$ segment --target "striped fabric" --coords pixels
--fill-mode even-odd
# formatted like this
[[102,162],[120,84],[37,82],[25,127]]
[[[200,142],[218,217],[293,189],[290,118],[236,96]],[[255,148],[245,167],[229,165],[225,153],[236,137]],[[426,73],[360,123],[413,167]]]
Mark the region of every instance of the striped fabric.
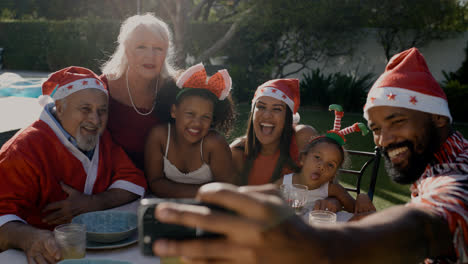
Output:
[[[447,139],[439,151],[435,155],[434,161],[428,165],[425,171],[422,175],[411,187],[411,200],[407,205],[429,208],[442,217],[447,220],[451,233],[452,231],[454,245],[458,258],[457,263],[464,263],[468,262],[468,202],[468,142],[460,133],[456,132]],[[425,263],[454,263],[447,259],[428,260]]]
[[341,127],[341,120],[344,115],[344,112],[335,111],[335,115],[334,126],[333,130],[335,131],[339,131]]

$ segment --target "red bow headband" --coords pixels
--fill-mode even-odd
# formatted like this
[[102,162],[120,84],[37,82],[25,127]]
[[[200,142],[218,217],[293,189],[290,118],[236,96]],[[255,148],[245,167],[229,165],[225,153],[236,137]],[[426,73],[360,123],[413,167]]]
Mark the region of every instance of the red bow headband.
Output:
[[200,63],[187,69],[177,80],[176,85],[180,88],[193,88],[206,89],[210,91],[220,100],[224,100],[228,95],[232,86],[232,81],[226,69],[220,70],[215,74],[209,78],[207,76],[206,71],[202,63]]
[[356,132],[362,132],[363,136],[367,134],[369,131],[367,127],[367,126],[362,123],[354,123],[353,125],[340,130],[341,126],[341,119],[344,115],[343,109],[340,105],[334,104],[333,104],[329,106],[329,111],[334,111],[335,115],[334,128],[331,130],[327,132],[326,136],[333,139],[337,141],[341,146],[345,144],[346,141],[344,136],[351,133]]

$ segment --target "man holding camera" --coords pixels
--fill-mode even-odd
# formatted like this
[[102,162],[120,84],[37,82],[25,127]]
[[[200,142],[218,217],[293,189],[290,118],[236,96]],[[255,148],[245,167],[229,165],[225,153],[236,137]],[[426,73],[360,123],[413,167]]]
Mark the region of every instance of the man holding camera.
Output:
[[266,194],[274,189],[270,186],[254,187],[236,187],[217,184],[202,186],[197,197],[202,201],[222,206],[236,212],[237,216],[229,215],[199,207],[166,203],[158,206],[155,215],[162,222],[187,225],[223,234],[224,238],[178,242],[162,239],[154,243],[154,252],[160,256],[177,255],[184,256],[185,263],[386,263],[418,263],[424,260],[428,263],[468,263],[468,141],[459,133],[452,130],[451,119],[446,96],[430,73],[424,59],[417,49],[412,48],[394,56],[387,65],[386,69],[369,92],[364,114],[373,133],[375,144],[382,149],[389,175],[398,183],[411,183],[411,201],[405,205],[395,206],[370,215],[359,221],[319,227],[309,226],[291,212],[277,196]]
[[45,105],[39,119],[19,132],[0,149],[0,250],[19,248],[24,250],[30,263],[54,263],[61,258],[58,248],[51,231],[56,225],[69,222],[76,215],[91,211],[103,210],[124,204],[143,196],[146,188],[146,181],[141,171],[137,169],[119,146],[112,142],[110,135],[105,129],[107,120],[108,102],[108,91],[97,75],[87,69],[79,67],[68,67],[52,74],[43,85],[43,100],[53,93],[53,102]]

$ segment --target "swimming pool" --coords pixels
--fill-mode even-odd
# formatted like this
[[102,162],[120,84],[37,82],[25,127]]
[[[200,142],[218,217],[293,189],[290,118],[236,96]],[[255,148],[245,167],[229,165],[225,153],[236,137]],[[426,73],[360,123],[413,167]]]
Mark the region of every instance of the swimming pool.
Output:
[[42,84],[47,78],[24,78],[15,73],[7,72],[0,74],[0,97],[6,97],[10,96],[21,97],[30,97],[35,98],[39,97],[42,93]]

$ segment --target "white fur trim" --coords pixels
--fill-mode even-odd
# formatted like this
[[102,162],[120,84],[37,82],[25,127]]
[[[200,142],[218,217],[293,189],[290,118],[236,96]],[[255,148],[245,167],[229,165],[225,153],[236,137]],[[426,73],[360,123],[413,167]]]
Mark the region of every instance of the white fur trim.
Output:
[[50,103],[54,102],[52,98],[48,95],[41,95],[38,97],[38,101],[39,105],[43,107]]
[[180,77],[178,79],[176,83],[177,86],[181,89],[182,89],[185,82],[195,73],[201,71],[205,69],[203,63],[200,63],[193,66],[192,66],[182,73]]
[[293,116],[293,122],[294,124],[298,124],[300,121],[300,116],[298,112],[296,112]]
[[145,189],[142,187],[138,185],[128,181],[122,180],[117,180],[108,187],[108,189],[118,188],[121,189],[134,193],[142,197],[143,197],[145,193]]
[[262,96],[268,96],[284,102],[286,103],[291,110],[294,115],[294,101],[292,100],[284,93],[279,89],[272,87],[261,87],[263,88],[259,88],[264,90],[262,93],[261,90],[257,90],[256,96],[252,99],[252,104],[251,109],[253,112],[253,108],[258,98]]
[[88,89],[92,88],[97,89],[103,92],[107,95],[108,95],[108,93],[103,83],[99,80],[95,78],[86,78],[84,79],[80,79],[67,84],[56,88],[55,94],[53,95],[53,99],[56,100],[60,100],[73,93],[84,89]]
[[82,193],[90,195],[94,192],[93,191],[94,185],[97,179],[98,175],[99,158],[100,146],[100,137],[99,137],[96,143],[96,145],[91,162],[89,163],[88,164],[88,168],[85,167],[85,172],[86,170],[87,175],[84,188],[84,192]]
[[24,223],[27,224],[27,222],[21,218],[16,215],[12,214],[8,214],[0,216],[0,227],[9,222],[14,221],[19,221]]
[[[400,107],[423,112],[445,116],[449,118],[452,123],[452,118],[449,109],[447,100],[443,98],[429,95],[398,87],[380,87],[372,89],[368,94],[366,103],[364,107],[364,118],[368,121],[368,110],[377,106],[389,106]],[[394,95],[394,99],[390,100],[388,95]]]
[[80,161],[82,165],[87,177],[85,183],[84,194],[92,194],[92,190],[97,177],[97,173],[99,165],[99,153],[100,137],[98,138],[92,159],[91,160],[81,151],[76,147],[67,139],[58,126],[54,121],[52,116],[44,109],[40,115],[40,119],[48,125],[53,131],[59,139],[62,144],[68,149],[72,155]]
[[224,81],[225,87],[221,94],[219,98],[219,100],[224,100],[229,94],[232,87],[232,80],[227,70],[223,69],[218,71],[222,76]]

